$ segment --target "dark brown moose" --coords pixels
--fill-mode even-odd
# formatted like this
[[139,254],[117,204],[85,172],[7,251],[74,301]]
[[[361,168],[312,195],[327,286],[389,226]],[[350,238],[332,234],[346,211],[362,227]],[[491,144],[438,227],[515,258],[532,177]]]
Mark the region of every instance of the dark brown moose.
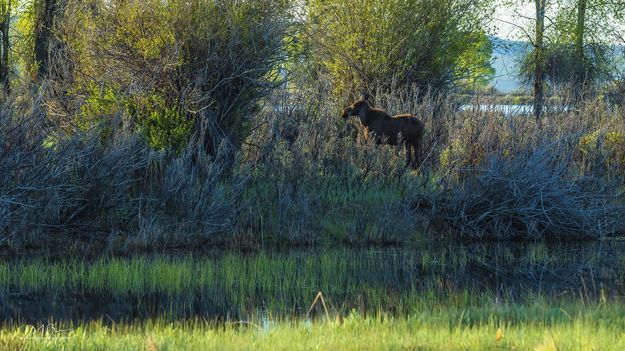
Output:
[[[368,94],[365,93],[360,99],[344,109],[341,116],[346,119],[352,116],[359,116],[361,122],[365,128],[365,138],[368,138],[370,133],[374,135],[377,144],[382,144],[397,145],[401,134],[401,137],[406,148],[406,166],[411,165],[415,169],[420,163],[421,146],[424,130],[424,123],[413,114],[403,114],[392,116],[382,109],[374,108],[368,102]],[[412,151],[414,151],[414,161],[412,157]]]

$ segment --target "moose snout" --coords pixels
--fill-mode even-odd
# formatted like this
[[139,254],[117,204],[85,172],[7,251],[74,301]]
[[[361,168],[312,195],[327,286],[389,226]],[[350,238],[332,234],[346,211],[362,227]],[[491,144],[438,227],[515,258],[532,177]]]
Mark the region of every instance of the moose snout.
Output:
[[350,108],[347,108],[343,109],[341,116],[342,118],[346,119],[352,115],[352,112]]

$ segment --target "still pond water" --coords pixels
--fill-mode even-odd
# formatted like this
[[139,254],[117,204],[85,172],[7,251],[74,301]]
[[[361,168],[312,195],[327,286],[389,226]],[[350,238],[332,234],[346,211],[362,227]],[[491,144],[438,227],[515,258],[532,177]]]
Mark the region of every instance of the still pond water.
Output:
[[[171,319],[202,318],[218,320],[238,320],[265,315],[289,317],[308,316],[309,307],[317,292],[322,292],[327,306],[332,312],[345,313],[355,309],[364,314],[377,311],[393,314],[410,313],[416,306],[455,305],[462,306],[525,301],[539,297],[549,299],[574,299],[582,301],[610,298],[619,300],[625,292],[625,242],[595,242],[571,245],[525,244],[487,244],[464,246],[429,246],[406,248],[360,249],[325,249],[247,254],[227,253],[194,254],[102,259],[90,262],[39,258],[3,258],[0,262],[0,319],[4,323],[45,323],[52,320],[79,322],[93,320],[108,322],[160,318]],[[310,313],[318,313],[319,306]]]
[[462,111],[473,111],[477,109],[481,112],[498,112],[503,113],[504,116],[529,115],[533,114],[533,106],[525,104],[483,104],[477,105],[468,104],[460,106]]
[[[533,115],[534,110],[533,105],[525,104],[481,104],[477,105],[471,104],[466,104],[459,107],[463,111],[474,111],[478,110],[481,112],[491,112],[500,113],[507,117],[518,116]],[[559,113],[566,112],[571,110],[570,106],[566,105],[544,106],[544,113],[554,112]]]

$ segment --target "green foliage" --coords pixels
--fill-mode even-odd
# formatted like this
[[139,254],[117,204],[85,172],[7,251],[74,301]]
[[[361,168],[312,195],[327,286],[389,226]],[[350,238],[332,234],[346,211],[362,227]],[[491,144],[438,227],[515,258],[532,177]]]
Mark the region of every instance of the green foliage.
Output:
[[164,98],[154,94],[144,98],[140,97],[135,99],[136,107],[136,114],[145,132],[149,144],[155,149],[160,150],[171,148],[180,151],[184,149],[187,145],[190,134],[194,125],[194,120],[185,114],[175,105],[171,106],[167,104]]
[[[211,153],[225,137],[232,144],[239,145],[250,131],[249,115],[258,109],[258,101],[278,82],[277,69],[285,54],[283,47],[291,21],[289,11],[292,2],[286,0],[219,2],[204,0],[162,2],[158,0],[113,2],[94,0],[88,6],[79,1],[72,1],[65,7],[62,40],[70,49],[71,75],[71,89],[75,95],[91,96],[91,86],[114,87],[117,100],[130,103],[125,121],[141,123],[151,144],[157,148],[181,148],[193,127],[207,126],[204,137]],[[96,112],[99,108],[96,103],[92,112]]]
[[464,146],[458,138],[454,138],[441,152],[439,160],[439,164],[444,167],[448,169],[452,167],[459,159],[462,160],[462,155],[466,152]]
[[[236,145],[240,145],[250,131],[249,116],[258,109],[258,100],[266,95],[280,80],[276,70],[286,58],[284,48],[285,42],[291,27],[292,20],[290,10],[293,2],[289,0],[274,0],[263,2],[251,0],[231,2],[215,2],[203,0],[174,2],[177,14],[173,24],[180,47],[182,65],[180,69],[187,83],[195,89],[199,103],[193,103],[188,107],[197,110],[206,109],[214,114],[217,124],[229,141]],[[212,138],[218,139],[218,134]]]
[[354,90],[380,88],[387,91],[394,83],[400,86],[415,84],[423,91],[432,90],[439,92],[462,82],[481,82],[493,73],[490,67],[490,46],[481,22],[487,12],[488,1],[467,1],[461,0],[446,2],[419,0],[402,1],[392,0],[378,1],[368,0],[356,4],[344,1],[309,1],[308,30],[308,43],[311,52],[310,58],[329,75],[339,93],[350,92]]
[[622,167],[625,163],[625,133],[621,131],[614,131],[606,134],[605,146],[609,149],[612,156],[611,159],[611,167]]
[[[581,84],[590,87],[595,87],[610,78],[613,67],[611,61],[609,47],[599,44],[586,46],[583,52],[583,58],[579,59],[575,52],[575,48],[572,43],[564,41],[568,37],[564,36],[560,40],[551,42],[544,48],[542,65],[545,73],[545,80],[553,89],[565,89],[574,88]],[[520,65],[520,70],[522,75],[527,81],[531,81],[536,63],[533,53],[529,53],[522,58]]]
[[168,53],[169,49],[174,47],[176,39],[171,23],[175,14],[170,9],[167,2],[152,0],[142,1],[128,1],[118,2],[110,6],[110,16],[104,18],[113,24],[111,37],[105,37],[104,43],[112,49],[116,47],[124,47],[135,55],[147,61],[156,60],[162,55]]
[[594,164],[590,165],[594,167],[600,166],[610,174],[621,175],[625,172],[625,134],[621,129],[611,128],[611,131],[597,130],[587,133],[580,137],[579,144],[579,149],[585,160],[604,160],[601,165]]
[[493,45],[486,35],[482,35],[478,33],[474,41],[467,43],[466,51],[459,57],[458,68],[458,72],[464,72],[465,76],[457,82],[462,85],[473,85],[474,87],[486,87],[495,74],[495,69],[490,65],[493,53]]
[[102,89],[93,82],[89,82],[87,88],[87,96],[84,103],[80,108],[80,112],[79,125],[83,131],[85,131],[101,122],[103,117],[108,116],[112,116],[121,111],[123,111],[123,106],[120,106],[120,100],[116,94],[116,89],[110,87],[106,87]]
[[120,94],[120,90],[110,86],[100,87],[93,82],[89,82],[87,88],[87,94],[84,104],[80,107],[78,125],[84,132],[103,122],[103,118],[114,118],[136,119],[138,129],[142,131],[150,146],[157,150],[164,150],[169,148],[180,151],[186,147],[194,123],[193,119],[188,119],[186,115],[180,111],[178,107],[168,105],[163,97],[153,94],[145,97],[141,96],[130,97]]
[[593,131],[595,132],[588,133],[580,137],[579,144],[580,151],[584,154],[589,154],[593,152],[597,147],[598,142],[600,134],[600,131]]
[[20,78],[29,81],[33,81],[37,69],[35,61],[34,44],[34,38],[35,32],[34,24],[36,16],[34,8],[35,2],[25,2],[23,11],[21,11],[14,24],[12,30],[14,36],[20,40],[13,39],[13,48],[14,54],[12,58],[14,64],[15,64],[21,68],[17,71]]

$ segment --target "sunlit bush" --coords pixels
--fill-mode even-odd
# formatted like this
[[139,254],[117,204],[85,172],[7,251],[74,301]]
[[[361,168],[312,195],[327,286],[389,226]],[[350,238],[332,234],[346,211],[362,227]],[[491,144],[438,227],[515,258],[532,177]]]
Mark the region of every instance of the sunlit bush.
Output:
[[493,48],[482,27],[488,12],[483,9],[488,2],[458,0],[441,2],[417,0],[402,1],[394,0],[369,0],[356,3],[345,1],[308,1],[306,41],[310,61],[333,81],[333,89],[338,96],[356,92],[361,93],[360,89],[389,91],[394,84],[405,88],[415,84],[422,91],[443,92],[459,83],[484,84],[488,76],[494,74],[489,62]]
[[[58,58],[57,76],[47,97],[58,102],[50,105],[67,109],[55,117],[62,119],[73,118],[77,112],[70,109],[77,104],[59,103],[62,99],[72,99],[92,116],[107,116],[101,113],[117,105],[127,123],[137,123],[155,148],[173,147],[179,149],[187,143],[193,130],[202,139],[207,152],[214,153],[224,139],[237,147],[250,132],[249,116],[258,109],[258,100],[266,95],[283,78],[278,70],[286,55],[284,48],[293,21],[291,15],[291,0],[255,1],[212,1],[204,0],[182,1],[138,1],[110,2],[97,0],[88,3],[72,0],[63,6],[63,20],[55,30],[70,54]],[[71,96],[59,94],[71,90]],[[84,123],[84,113],[79,113]],[[89,121],[96,124],[102,121]]]
[[609,175],[622,175],[625,170],[625,133],[621,131],[612,131],[596,130],[580,137],[579,145],[580,151],[583,156],[584,167],[586,171],[600,171]]

